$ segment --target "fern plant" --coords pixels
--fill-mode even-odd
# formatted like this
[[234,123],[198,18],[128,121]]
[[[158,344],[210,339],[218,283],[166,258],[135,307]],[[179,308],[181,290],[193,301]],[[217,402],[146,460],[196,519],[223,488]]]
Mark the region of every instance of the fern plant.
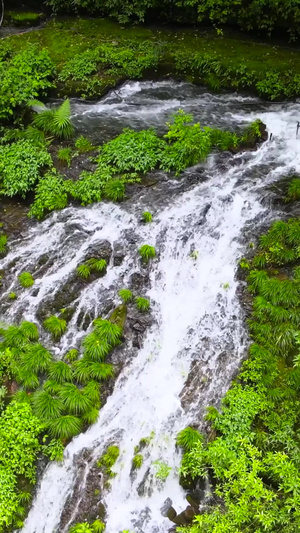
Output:
[[25,353],[21,359],[21,369],[22,367],[30,372],[38,373],[43,372],[47,370],[52,360],[51,354],[45,347],[40,344],[31,344],[27,349]]
[[121,289],[118,293],[120,297],[124,303],[128,303],[132,301],[133,297],[133,296],[132,292],[128,289]]
[[59,396],[68,412],[77,415],[84,414],[82,413],[89,411],[93,407],[93,403],[89,397],[86,393],[84,389],[79,389],[75,384],[71,383],[65,383],[62,387]]
[[144,244],[146,245],[142,245],[139,249],[139,253],[143,261],[147,263],[151,259],[156,257],[156,252],[154,247],[150,245]]
[[64,333],[65,333],[67,326],[67,324],[65,320],[53,315],[52,315],[43,322],[43,325],[46,331],[48,331],[52,336],[53,340],[59,340]]
[[33,120],[33,124],[39,129],[57,138],[62,139],[68,139],[72,137],[74,133],[74,128],[71,122],[71,115],[70,102],[67,98],[57,109],[47,109],[40,112],[36,114]]
[[33,323],[27,321],[23,321],[20,325],[20,332],[22,332],[27,339],[31,341],[37,341],[39,338],[39,332],[37,326]]
[[136,307],[140,312],[145,312],[149,311],[150,307],[150,302],[148,299],[141,297],[136,297],[135,301]]
[[45,390],[39,390],[33,394],[33,411],[41,420],[46,421],[59,418],[62,414],[64,410],[64,405],[61,399],[56,396]]
[[93,150],[94,148],[90,141],[85,137],[84,136],[80,136],[76,141],[75,143],[75,147],[81,155],[82,154]]
[[94,320],[94,324],[95,328],[94,332],[97,336],[108,344],[112,346],[116,346],[119,342],[121,338],[122,332],[122,328],[109,320],[105,320],[100,318]]
[[34,283],[34,280],[32,276],[29,272],[22,272],[18,277],[19,282],[20,284],[23,288],[27,288],[31,287]]
[[103,361],[110,351],[111,347],[107,342],[100,338],[95,333],[91,333],[85,337],[82,343],[84,351],[85,356],[86,356],[93,361]]
[[50,379],[55,381],[58,383],[71,382],[73,378],[73,374],[72,370],[68,364],[62,361],[52,362],[51,364],[48,371],[48,375]]

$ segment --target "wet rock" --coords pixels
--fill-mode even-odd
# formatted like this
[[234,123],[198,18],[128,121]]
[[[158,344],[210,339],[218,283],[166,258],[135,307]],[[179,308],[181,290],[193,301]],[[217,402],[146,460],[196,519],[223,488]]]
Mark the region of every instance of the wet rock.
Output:
[[126,255],[126,252],[123,245],[119,243],[115,244],[113,252],[113,265],[116,266],[120,266],[123,262],[124,259]]
[[188,409],[194,401],[195,397],[199,391],[202,391],[209,386],[209,379],[207,375],[203,371],[203,362],[199,360],[194,360],[191,365],[189,373],[182,390],[179,396],[180,398],[183,409]]

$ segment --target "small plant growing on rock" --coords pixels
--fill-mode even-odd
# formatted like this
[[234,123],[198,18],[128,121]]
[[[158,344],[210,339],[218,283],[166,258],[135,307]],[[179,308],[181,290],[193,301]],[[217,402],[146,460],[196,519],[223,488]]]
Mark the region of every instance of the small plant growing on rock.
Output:
[[149,212],[144,212],[142,216],[143,222],[146,223],[151,223],[153,221],[153,217],[151,213]]
[[64,333],[65,333],[67,326],[67,324],[65,320],[53,315],[52,315],[43,322],[43,325],[46,331],[48,331],[52,336],[53,340],[59,340]]
[[114,445],[108,447],[106,451],[101,457],[97,463],[99,467],[103,466],[109,469],[115,464],[120,454],[120,450],[119,450],[118,446]]
[[128,303],[133,300],[133,295],[131,291],[128,289],[121,289],[118,294],[124,303]]
[[154,247],[150,245],[144,244],[146,245],[142,245],[139,249],[139,253],[143,261],[147,263],[151,259],[156,257],[156,252]]
[[78,275],[79,276],[83,279],[88,279],[91,273],[91,271],[88,265],[86,264],[82,264],[77,267],[76,271]]
[[227,291],[228,289],[229,291],[230,285],[227,281],[225,284],[224,282],[221,286],[223,289]]
[[20,284],[23,288],[27,288],[31,287],[34,283],[34,280],[32,276],[29,272],[22,272],[18,277],[19,282]]
[[121,201],[124,199],[125,195],[125,188],[124,181],[117,179],[113,179],[115,180],[108,181],[105,186],[104,189],[104,193],[106,198],[112,201],[116,202]]
[[91,270],[92,271],[102,272],[106,269],[107,265],[107,263],[105,259],[99,259],[91,258],[86,263]]
[[64,163],[69,167],[70,167],[72,158],[72,152],[71,148],[67,147],[59,149],[57,157],[58,157],[58,160]]
[[249,269],[250,267],[250,265],[248,261],[244,258],[243,257],[240,261],[239,266],[244,269]]
[[104,533],[106,527],[104,523],[101,521],[100,520],[96,520],[92,525],[92,531],[95,533]]
[[138,469],[142,467],[143,461],[143,455],[139,453],[134,456],[132,462],[133,469]]
[[94,148],[90,141],[86,137],[82,136],[81,136],[76,140],[75,145],[75,147],[80,154],[82,154],[93,150]]
[[166,480],[170,473],[172,469],[167,464],[163,462],[158,460],[159,461],[155,461],[153,464],[156,468],[156,472],[155,477],[163,481]]
[[94,531],[90,525],[86,522],[82,523],[79,523],[73,526],[69,529],[69,533],[94,533]]
[[135,301],[136,305],[136,308],[141,312],[145,312],[149,311],[150,307],[150,300],[142,297],[136,297]]
[[8,300],[13,300],[17,299],[17,294],[12,292],[11,292],[8,297],[10,299]]
[[3,234],[1,235],[0,236],[0,255],[5,255],[7,252],[7,236]]
[[190,451],[195,445],[198,441],[203,442],[203,438],[201,434],[196,430],[191,427],[187,427],[178,433],[176,441],[177,445],[183,448],[185,452]]

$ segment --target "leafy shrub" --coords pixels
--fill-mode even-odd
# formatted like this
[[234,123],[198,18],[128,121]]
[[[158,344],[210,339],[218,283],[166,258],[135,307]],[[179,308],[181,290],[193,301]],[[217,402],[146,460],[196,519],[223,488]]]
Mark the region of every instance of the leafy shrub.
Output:
[[135,301],[137,309],[142,312],[145,312],[149,311],[150,307],[150,302],[148,299],[141,297],[136,297]]
[[132,463],[133,469],[138,469],[142,467],[143,461],[144,459],[142,454],[136,454],[133,458]]
[[91,151],[95,148],[94,147],[91,143],[86,137],[82,136],[81,136],[76,140],[75,145],[75,147],[77,151],[81,154]]
[[60,210],[66,207],[68,200],[68,195],[66,189],[66,183],[60,175],[53,171],[47,173],[39,182],[36,188],[34,201],[30,208],[29,215],[38,219],[42,219],[46,213],[55,210]]
[[82,428],[82,424],[81,420],[77,417],[73,415],[64,415],[57,418],[50,420],[48,424],[49,432],[53,438],[69,440],[80,433]]
[[70,167],[72,158],[72,149],[68,147],[63,148],[59,149],[58,154],[58,160],[66,164],[67,164],[68,167]]
[[145,223],[151,223],[153,219],[152,214],[149,212],[144,212],[142,216],[144,224]]
[[21,140],[17,142],[9,145],[0,145],[0,194],[11,197],[18,194],[24,198],[29,190],[30,191],[40,177],[41,172],[44,167],[52,166],[52,160],[50,155],[44,146],[34,144],[31,140]]
[[64,66],[59,75],[59,80],[64,81],[71,79],[77,81],[82,81],[87,80],[89,76],[97,71],[97,66],[98,52],[97,48],[92,50],[87,50],[81,53],[76,55],[67,62]]
[[123,180],[118,179],[114,179],[106,183],[104,187],[104,194],[106,198],[110,200],[115,202],[123,200],[125,196],[125,185]]
[[9,299],[12,300],[18,299],[17,298],[17,297],[16,293],[11,292],[9,295]]
[[27,288],[31,287],[34,283],[34,279],[31,274],[27,272],[22,272],[18,277],[19,282],[20,284],[23,288]]
[[142,245],[139,249],[139,253],[141,257],[144,262],[148,262],[151,259],[156,257],[156,252],[154,247],[146,244],[144,245]]
[[156,168],[160,160],[162,151],[165,143],[158,137],[154,130],[145,130],[138,132],[129,129],[125,129],[122,134],[105,144],[100,150],[100,160],[108,165],[112,165],[119,172],[133,171],[140,172],[147,172]]
[[88,265],[86,264],[82,264],[77,267],[76,271],[78,275],[79,276],[83,279],[88,279],[91,273],[91,271]]
[[44,328],[52,335],[54,341],[55,340],[59,340],[61,337],[65,332],[67,328],[67,324],[65,320],[53,315],[46,319],[43,323]]
[[286,201],[296,201],[300,199],[300,179],[298,178],[294,178],[289,185],[286,199],[288,200]]
[[102,259],[100,259],[92,258],[88,260],[83,264],[78,266],[76,270],[78,275],[82,278],[84,279],[88,279],[93,271],[100,273],[104,272],[107,268],[107,264],[106,260]]
[[131,291],[127,289],[121,289],[118,294],[124,303],[128,303],[133,300],[133,295]]
[[176,441],[178,445],[182,447],[185,451],[190,451],[195,445],[198,441],[202,442],[203,438],[201,434],[196,430],[190,427],[188,427],[179,432],[177,436],[177,440]]
[[59,139],[68,139],[73,136],[74,132],[73,126],[71,122],[71,117],[70,102],[67,98],[58,108],[54,109],[49,109],[43,110],[39,113],[34,116],[33,123],[36,127],[44,132],[49,134]]
[[112,175],[112,171],[110,167],[105,165],[99,165],[96,172],[92,173],[84,171],[80,176],[79,180],[73,184],[72,193],[73,197],[81,202],[81,205],[87,205],[94,202],[100,202],[102,198],[103,189],[106,183],[111,179]]
[[49,89],[53,86],[51,79],[53,77],[54,67],[47,50],[34,45],[28,45],[25,49],[15,54],[12,58],[8,57],[4,59],[0,60],[0,76],[1,80],[0,93],[0,119],[9,119],[17,108],[25,107],[28,101],[41,95],[45,95]]

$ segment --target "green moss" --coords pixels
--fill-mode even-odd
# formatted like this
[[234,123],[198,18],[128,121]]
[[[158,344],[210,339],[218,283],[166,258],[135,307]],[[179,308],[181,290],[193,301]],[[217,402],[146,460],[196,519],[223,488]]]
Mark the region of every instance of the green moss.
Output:
[[5,14],[5,19],[11,22],[17,26],[22,26],[37,25],[40,21],[42,17],[42,13],[30,12],[20,12],[10,11]]

